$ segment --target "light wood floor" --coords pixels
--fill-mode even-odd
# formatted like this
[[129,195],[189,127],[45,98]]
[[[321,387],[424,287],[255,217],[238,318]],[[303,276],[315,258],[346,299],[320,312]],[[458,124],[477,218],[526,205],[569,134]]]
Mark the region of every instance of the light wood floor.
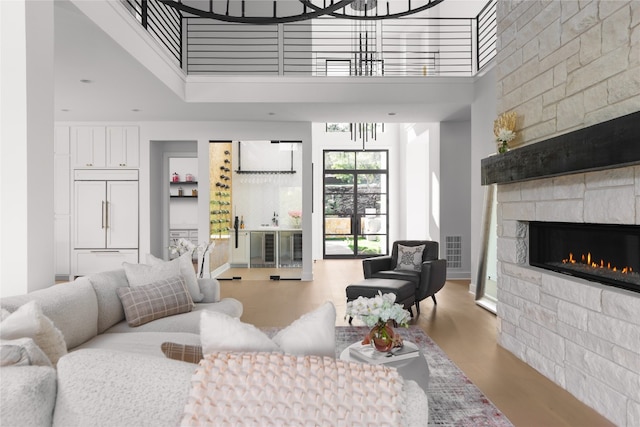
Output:
[[[421,315],[412,321],[426,332],[505,415],[517,426],[581,426],[613,426],[608,421],[496,344],[496,317],[475,304],[472,296],[468,291],[468,281],[449,281],[437,295],[438,304],[435,308],[430,298],[421,302]],[[243,321],[260,326],[286,326],[303,314],[317,307],[327,300],[335,304],[337,312],[337,325],[348,325],[343,318],[345,307],[345,286],[363,278],[360,260],[318,260],[314,265],[314,282],[289,281],[249,280],[253,273],[246,269],[240,270],[243,280],[221,281],[222,296],[238,298],[244,305]]]

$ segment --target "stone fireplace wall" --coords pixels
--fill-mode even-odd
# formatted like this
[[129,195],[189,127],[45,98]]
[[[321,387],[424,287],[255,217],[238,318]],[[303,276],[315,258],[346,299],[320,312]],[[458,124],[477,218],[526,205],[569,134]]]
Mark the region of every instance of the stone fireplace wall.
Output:
[[[591,222],[640,225],[640,165],[602,171],[561,176],[498,186],[498,317],[500,344],[572,394],[620,426],[640,426],[640,294],[618,289],[527,266],[527,221]],[[497,112],[513,110],[520,116],[518,144],[530,144],[640,110],[640,1],[498,1]]]

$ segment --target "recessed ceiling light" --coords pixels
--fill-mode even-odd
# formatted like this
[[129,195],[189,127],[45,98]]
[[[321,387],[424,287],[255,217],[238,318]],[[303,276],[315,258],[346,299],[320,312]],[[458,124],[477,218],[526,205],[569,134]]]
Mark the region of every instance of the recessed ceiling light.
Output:
[[394,116],[397,114],[394,112],[389,112],[388,115],[390,116]]
[[135,108],[130,111],[135,112],[137,112],[142,111],[140,109],[136,108]]
[[64,108],[60,110],[63,112],[68,112],[71,110]]
[[88,83],[92,83],[93,81],[89,79],[81,79],[80,82],[88,84]]
[[273,116],[277,114],[273,112],[269,112],[268,114],[269,116]]

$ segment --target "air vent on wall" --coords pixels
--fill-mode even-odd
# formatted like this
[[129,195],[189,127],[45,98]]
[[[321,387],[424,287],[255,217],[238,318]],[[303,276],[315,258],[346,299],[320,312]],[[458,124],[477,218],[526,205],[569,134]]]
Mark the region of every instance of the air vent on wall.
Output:
[[446,236],[445,240],[446,248],[446,252],[447,268],[461,268],[462,264],[461,259],[462,255],[461,240],[461,236]]

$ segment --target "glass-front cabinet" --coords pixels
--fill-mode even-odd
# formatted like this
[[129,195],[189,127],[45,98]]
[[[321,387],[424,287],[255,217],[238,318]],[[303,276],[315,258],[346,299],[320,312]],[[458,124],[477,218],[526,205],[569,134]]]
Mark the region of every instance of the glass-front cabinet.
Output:
[[302,231],[282,231],[279,233],[278,258],[280,267],[302,267]]
[[292,230],[279,230],[275,231],[250,231],[250,267],[302,267],[302,231]]

